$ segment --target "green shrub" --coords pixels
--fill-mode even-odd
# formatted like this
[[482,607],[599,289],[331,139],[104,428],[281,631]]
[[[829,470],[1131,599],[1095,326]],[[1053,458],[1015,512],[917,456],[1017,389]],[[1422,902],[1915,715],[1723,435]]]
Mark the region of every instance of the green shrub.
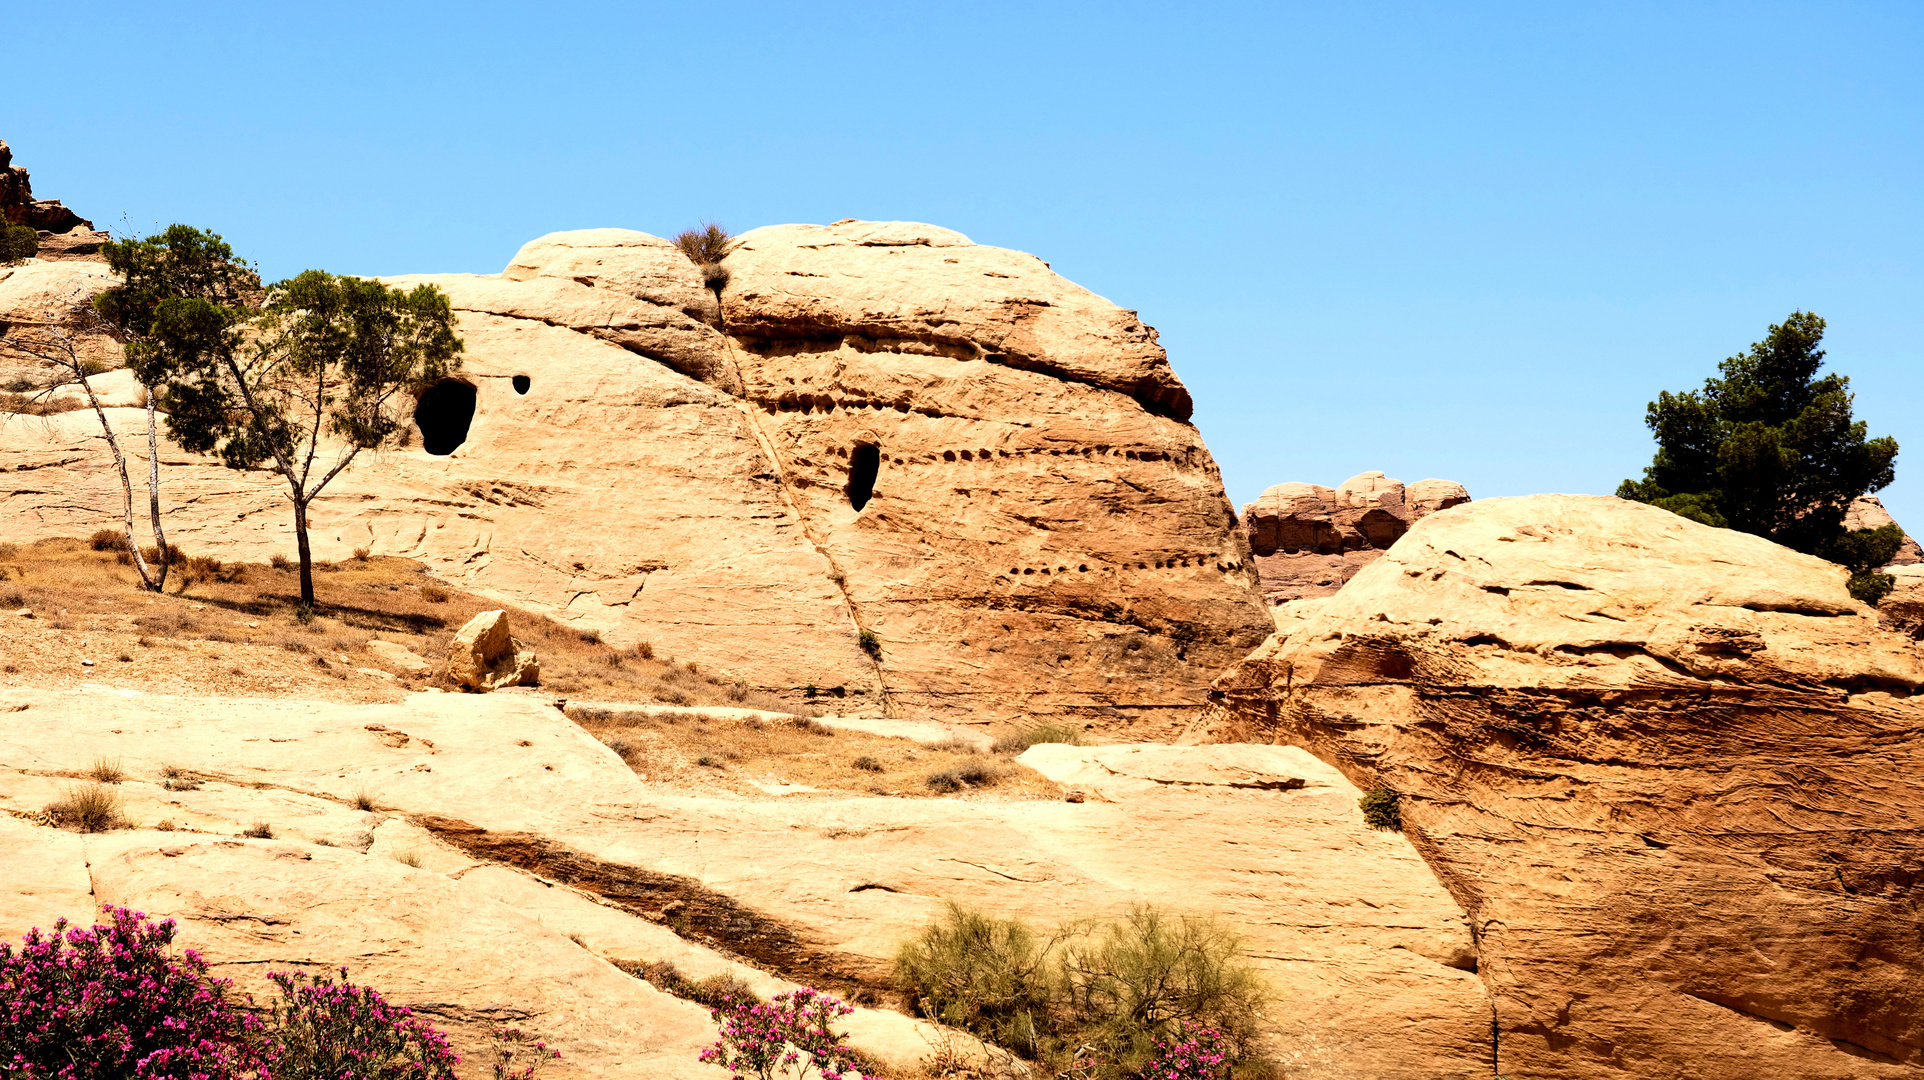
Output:
[[1378,787],[1362,795],[1358,801],[1366,824],[1373,828],[1400,832],[1402,828],[1398,793],[1384,787]]
[[880,659],[881,645],[879,638],[872,630],[865,628],[859,632],[858,642],[861,648],[873,659]]
[[1078,1041],[1104,1047],[1107,1056],[1132,1075],[1154,1055],[1156,1040],[1174,1037],[1185,1022],[1211,1027],[1228,1040],[1237,1057],[1246,1057],[1254,1042],[1264,997],[1260,978],[1245,959],[1241,937],[1209,918],[1167,914],[1149,905],[1136,905],[1120,920],[1075,934],[1063,945],[1058,984],[1079,1030]]
[[1054,743],[1072,745],[1083,745],[1082,732],[1070,726],[1045,722],[1033,726],[1022,732],[1006,734],[996,739],[992,747],[993,752],[1001,754],[1018,754],[1037,744]]
[[39,244],[37,231],[29,226],[8,224],[0,217],[0,265],[13,265],[37,255]]
[[1052,993],[1047,944],[1023,921],[992,917],[951,902],[941,916],[898,950],[895,967],[896,983],[909,994],[923,1016],[970,1032],[1009,1049],[1034,1057],[1042,1050],[1039,1037],[1047,1022]]
[[1070,926],[1045,939],[1020,920],[999,919],[951,903],[942,916],[897,951],[896,978],[920,1013],[1044,1063],[1050,1072],[1070,1071],[1089,1080],[1118,1080],[1138,1076],[1159,1051],[1204,1027],[1220,1040],[1231,1062],[1262,1071],[1253,1045],[1265,995],[1261,980],[1245,958],[1241,938],[1210,919],[1169,914],[1141,904],[1115,922]]

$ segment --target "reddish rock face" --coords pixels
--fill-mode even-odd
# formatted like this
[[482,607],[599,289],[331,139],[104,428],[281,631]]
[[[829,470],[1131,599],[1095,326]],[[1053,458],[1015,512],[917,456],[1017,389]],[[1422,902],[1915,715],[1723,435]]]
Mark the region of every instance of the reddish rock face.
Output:
[[42,232],[62,234],[78,228],[91,235],[93,225],[56,200],[34,200],[28,171],[12,164],[12,151],[4,141],[0,141],[0,218],[12,224],[25,224]]
[[1518,1078],[1762,1078],[1917,1077],[1924,1062],[1924,697],[1921,648],[1847,596],[1843,569],[1745,534],[1702,526],[1654,508],[1603,497],[1540,496],[1480,501],[1421,521],[1397,545],[1218,681],[1219,696],[1243,734],[1309,748],[1361,786],[1397,792],[1406,833],[1471,919],[1498,1029],[1495,1073]]
[[1335,489],[1297,482],[1275,485],[1244,507],[1242,517],[1262,580],[1266,600],[1271,605],[1332,594],[1403,535],[1413,522],[1433,512],[1470,501],[1467,489],[1455,482],[1431,479],[1408,486],[1375,470],[1354,476]]

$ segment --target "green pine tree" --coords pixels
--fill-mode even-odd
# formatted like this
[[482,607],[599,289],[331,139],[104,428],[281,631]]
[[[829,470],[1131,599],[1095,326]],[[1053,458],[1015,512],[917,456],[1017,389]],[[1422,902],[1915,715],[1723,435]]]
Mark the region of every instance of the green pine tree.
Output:
[[1891,591],[1892,577],[1876,571],[1893,557],[1904,536],[1896,526],[1847,533],[1842,524],[1853,499],[1891,484],[1899,445],[1891,437],[1867,438],[1867,424],[1853,419],[1853,396],[1846,375],[1820,374],[1825,321],[1813,313],[1795,312],[1746,353],[1721,362],[1721,378],[1707,379],[1701,391],[1663,392],[1647,408],[1646,421],[1659,445],[1642,481],[1624,481],[1616,495],[1664,508],[1705,524],[1753,533],[1794,549],[1837,562],[1851,570],[1850,592],[1859,599],[1873,604]]

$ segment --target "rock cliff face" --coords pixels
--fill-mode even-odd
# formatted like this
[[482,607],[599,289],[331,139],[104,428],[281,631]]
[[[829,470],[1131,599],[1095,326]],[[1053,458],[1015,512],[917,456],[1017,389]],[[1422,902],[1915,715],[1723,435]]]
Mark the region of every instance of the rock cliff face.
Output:
[[[1051,713],[1149,738],[1192,719],[1214,674],[1246,654],[1269,630],[1247,544],[1153,329],[1025,254],[975,245],[952,231],[907,222],[761,228],[738,239],[723,263],[729,281],[711,291],[701,271],[665,240],[619,229],[553,234],[526,245],[502,274],[423,276],[452,295],[468,347],[463,374],[421,397],[416,446],[359,461],[315,506],[312,534],[320,558],[340,558],[356,547],[418,558],[467,588],[555,615],[621,644],[644,640],[779,692],[816,684],[853,711],[925,712],[982,719]],[[83,413],[0,429],[0,540],[91,532],[118,502]],[[260,559],[293,546],[277,483],[163,449],[170,540],[224,557]],[[140,413],[115,413],[124,431],[142,428]]]
[[1466,488],[1456,482],[1430,479],[1408,486],[1376,470],[1352,477],[1335,489],[1297,482],[1274,485],[1243,509],[1243,521],[1256,559],[1266,600],[1272,604],[1330,595],[1402,536],[1413,522],[1430,513],[1471,500]]
[[1741,533],[1704,527],[1653,508],[1608,498],[1539,495],[1463,505],[1421,520],[1396,546],[1219,681],[1220,696],[1241,733],[1296,743],[1336,766],[1360,787],[1398,792],[1405,831],[1469,916],[1479,944],[1479,974],[1495,1000],[1496,1073],[1513,1077],[1817,1078],[1917,1076],[1924,1067],[1924,940],[1917,934],[1924,865],[1924,668],[1916,642],[1885,629],[1845,592],[1842,569]]

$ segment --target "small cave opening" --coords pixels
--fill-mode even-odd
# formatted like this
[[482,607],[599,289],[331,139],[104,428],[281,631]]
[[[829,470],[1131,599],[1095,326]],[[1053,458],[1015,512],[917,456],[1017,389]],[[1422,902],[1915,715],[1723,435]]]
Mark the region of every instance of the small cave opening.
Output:
[[850,470],[847,491],[851,507],[860,512],[872,497],[876,480],[879,472],[880,458],[879,445],[864,443],[854,446],[850,460]]
[[431,455],[448,456],[466,440],[475,411],[477,395],[475,386],[459,379],[448,378],[429,386],[419,397],[414,413],[414,420],[421,433],[423,449]]
[[511,383],[516,393],[520,395],[526,395],[531,388],[531,378],[524,374],[520,374],[512,376]]

